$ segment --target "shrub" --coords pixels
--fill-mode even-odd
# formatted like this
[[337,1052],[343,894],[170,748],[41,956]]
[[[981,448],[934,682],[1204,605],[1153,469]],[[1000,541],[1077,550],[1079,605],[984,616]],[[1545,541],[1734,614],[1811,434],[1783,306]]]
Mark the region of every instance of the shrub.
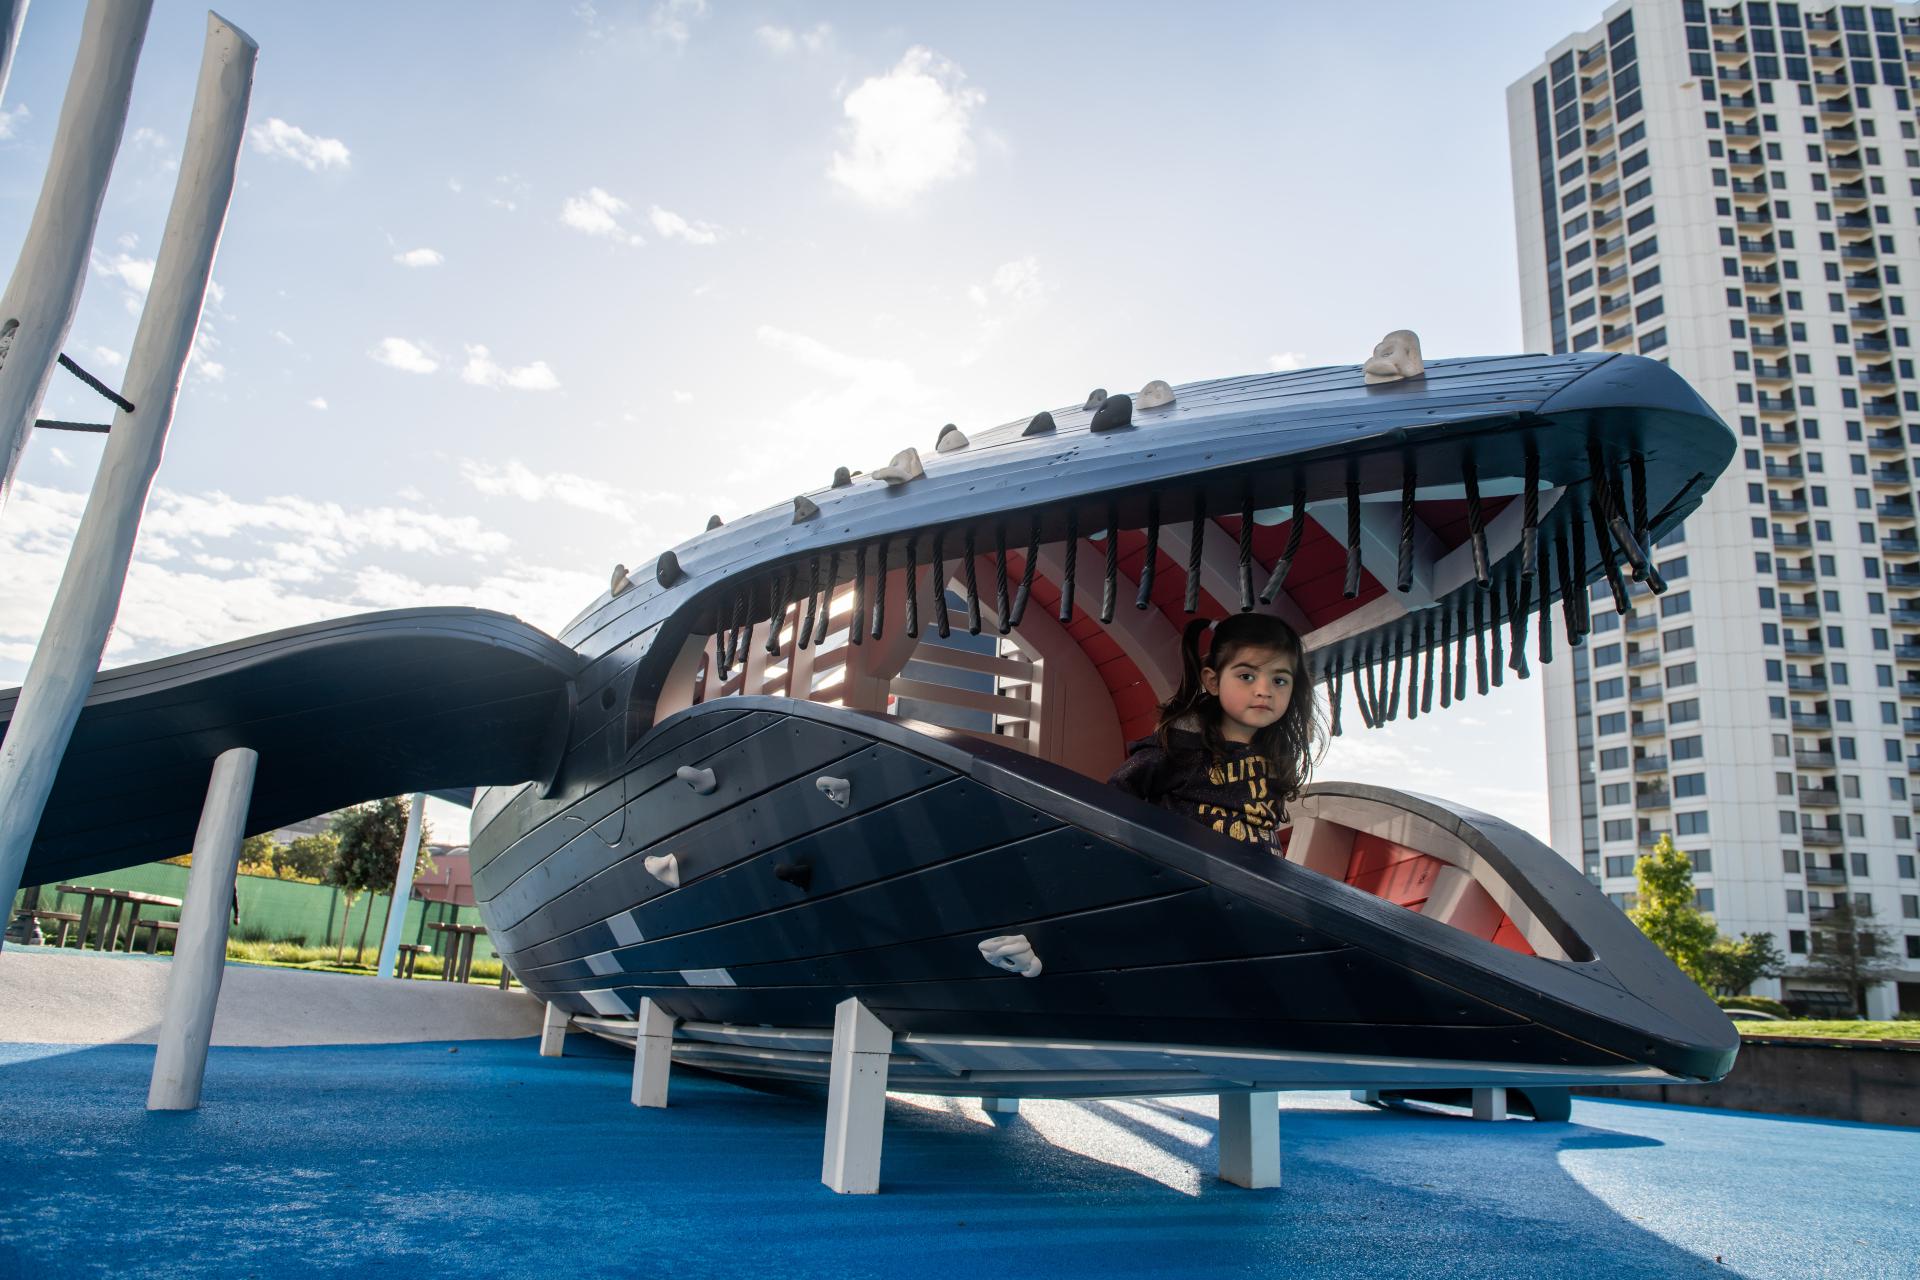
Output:
[[1787,1007],[1778,1001],[1762,997],[1750,996],[1730,996],[1717,998],[1718,1005],[1725,1009],[1741,1009],[1769,1013],[1784,1019],[1792,1016]]

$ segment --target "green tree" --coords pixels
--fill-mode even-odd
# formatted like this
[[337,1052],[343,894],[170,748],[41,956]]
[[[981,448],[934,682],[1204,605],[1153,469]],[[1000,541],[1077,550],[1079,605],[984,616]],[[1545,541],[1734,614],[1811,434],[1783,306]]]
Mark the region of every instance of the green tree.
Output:
[[1705,987],[1705,956],[1719,937],[1713,922],[1696,907],[1690,859],[1674,847],[1670,836],[1662,835],[1653,853],[1636,863],[1637,905],[1627,913],[1635,925],[1687,975]]
[[238,869],[241,874],[268,876],[273,874],[274,851],[277,847],[269,832],[245,838],[242,845]]
[[[328,871],[327,882],[344,889],[347,901],[335,960],[343,958],[346,930],[355,898],[369,890],[390,889],[394,882],[405,837],[409,808],[408,798],[392,797],[340,811],[331,822],[331,834],[339,841],[334,860]],[[356,950],[356,965],[362,962],[372,905],[370,896]],[[423,822],[420,844],[424,850],[428,834]]]
[[339,842],[338,835],[329,830],[317,834],[300,836],[277,848],[274,855],[274,874],[283,879],[314,883],[322,882],[337,858]]
[[1877,925],[1871,912],[1859,912],[1851,901],[1837,893],[1834,906],[1812,922],[1812,947],[1805,965],[1806,976],[1840,983],[1849,990],[1857,1014],[1865,1014],[1865,993],[1868,986],[1895,978],[1900,972],[1890,932]]
[[1702,957],[1701,984],[1719,995],[1744,995],[1756,980],[1779,977],[1784,970],[1785,958],[1771,932],[1745,933],[1737,941],[1723,936],[1717,937]]

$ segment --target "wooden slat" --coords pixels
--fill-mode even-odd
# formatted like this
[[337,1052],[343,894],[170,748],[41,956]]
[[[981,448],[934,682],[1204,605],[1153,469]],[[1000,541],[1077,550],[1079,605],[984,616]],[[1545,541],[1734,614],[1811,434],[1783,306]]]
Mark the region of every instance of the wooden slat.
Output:
[[1037,704],[1029,700],[1011,698],[924,681],[896,677],[891,683],[890,690],[897,697],[915,699],[990,714],[1003,714],[1030,721],[1037,713]]
[[1036,677],[1035,664],[1025,658],[989,655],[933,643],[922,645],[914,651],[911,661],[982,674],[993,675],[1023,681],[1033,681]]

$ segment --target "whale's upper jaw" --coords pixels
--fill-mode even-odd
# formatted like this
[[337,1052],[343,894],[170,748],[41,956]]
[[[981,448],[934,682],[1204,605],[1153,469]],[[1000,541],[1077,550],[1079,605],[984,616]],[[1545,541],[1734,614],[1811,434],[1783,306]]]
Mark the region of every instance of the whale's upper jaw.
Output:
[[[634,631],[655,626],[689,635],[760,626],[783,600],[791,610],[813,580],[846,582],[857,566],[958,563],[968,550],[997,568],[1002,542],[1017,577],[1028,545],[1063,547],[1071,532],[1080,540],[1079,607],[1097,612],[1109,566],[1100,542],[1110,526],[1119,532],[1116,576],[1145,576],[1144,535],[1157,529],[1156,580],[1183,579],[1199,515],[1200,611],[1230,612],[1244,605],[1245,581],[1252,578],[1254,608],[1283,614],[1305,635],[1322,673],[1349,671],[1404,655],[1487,635],[1498,617],[1516,642],[1528,628],[1518,615],[1604,574],[1658,586],[1646,549],[1696,505],[1735,451],[1735,437],[1683,380],[1659,363],[1636,357],[1581,354],[1431,361],[1419,377],[1370,385],[1358,365],[1184,383],[1161,408],[1136,408],[1117,426],[1111,401],[1079,403],[970,433],[958,448],[922,450],[923,476],[893,485],[863,473],[694,536],[660,559],[682,575],[663,583],[658,564],[642,564],[621,597],[603,596],[561,634],[591,659]],[[1291,541],[1296,506],[1304,517],[1287,574],[1267,602],[1259,598]],[[1583,590],[1573,592],[1564,626],[1576,637],[1586,625]],[[1533,480],[1532,524],[1520,493]],[[1249,512],[1254,535],[1238,536]]]

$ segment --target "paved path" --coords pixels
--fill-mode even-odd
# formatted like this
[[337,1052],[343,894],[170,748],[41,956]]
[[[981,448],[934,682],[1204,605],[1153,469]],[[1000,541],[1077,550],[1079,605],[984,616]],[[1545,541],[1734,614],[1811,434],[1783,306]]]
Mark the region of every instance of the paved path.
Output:
[[[366,977],[229,964],[225,970],[213,1032],[213,1045],[272,1046],[513,1038],[538,1033],[542,1005],[522,992],[436,981],[384,981]],[[59,1044],[154,1044],[171,959],[140,955],[89,953],[10,945],[0,952],[0,1039]]]
[[1270,1276],[1472,1278],[1913,1277],[1920,1206],[1920,1131],[1577,1099],[1571,1125],[1501,1124],[1371,1111],[1324,1092],[1283,1096],[1284,1188],[1251,1193],[1216,1182],[1212,1100],[1026,1104],[1020,1116],[989,1118],[973,1104],[894,1096],[889,1105],[882,1195],[838,1198],[818,1184],[824,1104],[819,1090],[742,1087],[678,1072],[670,1110],[642,1113],[627,1104],[631,1060],[571,1038],[566,1059],[539,1059],[532,1040],[438,1045],[213,1050],[202,1111],[150,1115],[142,1109],[151,1052],[133,1046],[0,1048],[0,1276],[166,1274],[249,1276],[774,1276],[807,1280]]

